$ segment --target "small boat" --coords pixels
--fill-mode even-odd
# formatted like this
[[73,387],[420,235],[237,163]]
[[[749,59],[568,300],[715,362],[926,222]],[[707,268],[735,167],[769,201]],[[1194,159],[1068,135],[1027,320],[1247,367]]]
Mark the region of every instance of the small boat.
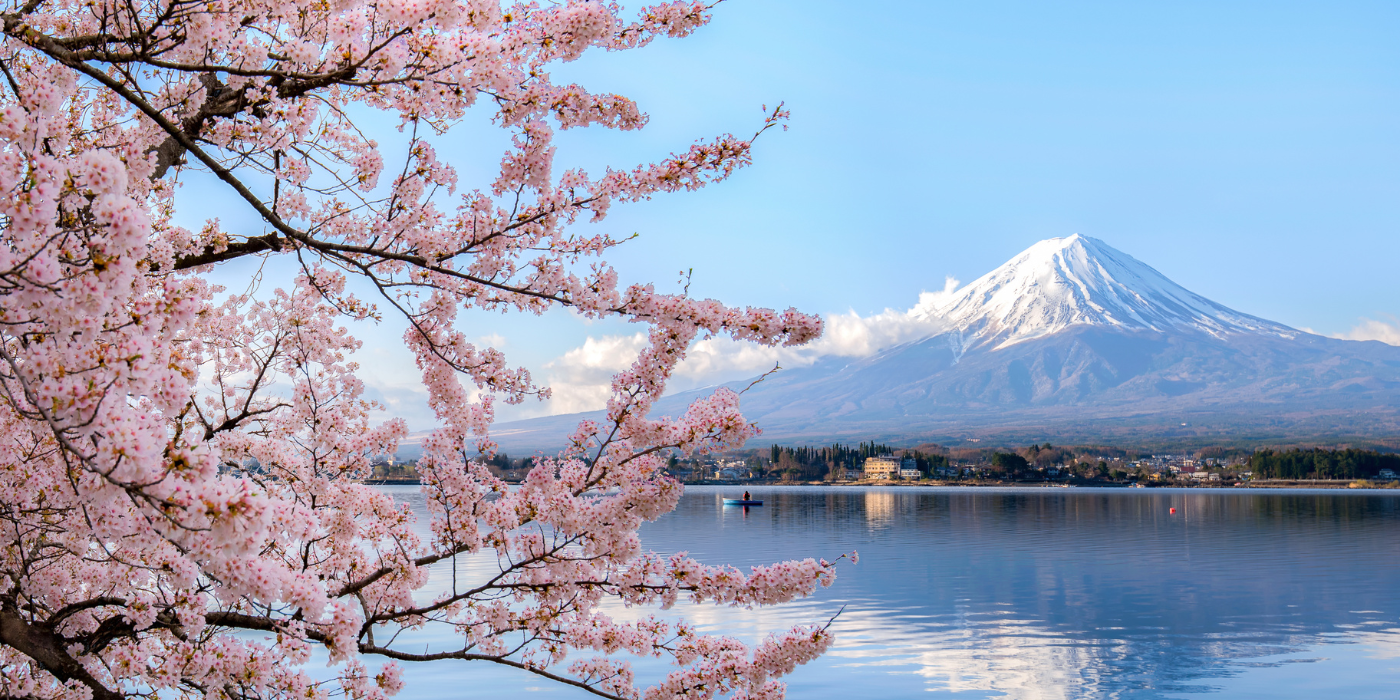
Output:
[[724,505],[729,506],[729,505],[742,506],[759,506],[763,505],[763,500],[732,499],[726,498],[724,501]]

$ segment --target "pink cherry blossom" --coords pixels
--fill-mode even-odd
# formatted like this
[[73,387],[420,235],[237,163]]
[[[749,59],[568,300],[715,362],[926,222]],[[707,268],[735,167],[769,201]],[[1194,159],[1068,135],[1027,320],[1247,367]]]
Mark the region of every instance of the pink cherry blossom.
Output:
[[[798,627],[751,647],[668,618],[615,621],[601,611],[608,603],[669,609],[678,601],[749,607],[788,602],[834,582],[834,564],[810,559],[742,570],[642,550],[637,528],[673,510],[682,488],[661,471],[669,452],[702,453],[740,446],[758,430],[741,415],[739,395],[722,389],[674,418],[650,411],[693,341],[718,334],[766,345],[802,344],[821,334],[821,320],[794,310],[743,309],[621,282],[605,258],[620,241],[587,228],[615,205],[706,186],[751,163],[754,139],[789,116],[782,106],[766,111],[753,136],[700,140],[654,162],[591,173],[555,167],[555,132],[587,126],[624,130],[644,128],[648,117],[628,98],[550,82],[549,67],[594,49],[623,50],[692,33],[710,20],[710,5],[677,1],[646,7],[630,22],[615,4],[587,0],[501,5],[483,0],[335,0],[331,2],[16,0],[0,11],[5,46],[0,61],[0,397],[0,695],[38,698],[196,697],[386,698],[411,682],[395,662],[457,659],[501,665],[615,698],[782,697],[781,677],[831,645],[828,626]],[[606,420],[580,423],[565,453],[539,461],[518,488],[496,479],[485,465],[496,406],[549,395],[499,350],[471,343],[458,315],[466,309],[542,313],[561,305],[589,318],[618,317],[648,327],[648,345],[614,380]],[[400,315],[438,423],[420,466],[431,522],[421,538],[407,506],[362,483],[375,455],[393,453],[407,429],[398,419],[378,423],[352,356],[360,346],[345,323]],[[468,190],[432,145],[481,101],[513,139],[489,185]],[[172,219],[182,172],[212,174],[227,199],[251,210],[262,228],[231,230],[213,218],[194,232]],[[228,292],[206,280],[212,267],[241,257],[294,259],[300,272],[282,288]],[[430,569],[470,556],[498,563],[485,579],[458,580],[432,600],[422,594]],[[460,645],[431,654],[397,644],[393,630],[429,626],[448,631]],[[385,150],[363,127],[371,112],[387,113],[409,137],[407,152]],[[622,654],[668,658],[676,668],[653,688],[640,688]],[[315,681],[304,669],[318,647],[335,663],[332,684]]]

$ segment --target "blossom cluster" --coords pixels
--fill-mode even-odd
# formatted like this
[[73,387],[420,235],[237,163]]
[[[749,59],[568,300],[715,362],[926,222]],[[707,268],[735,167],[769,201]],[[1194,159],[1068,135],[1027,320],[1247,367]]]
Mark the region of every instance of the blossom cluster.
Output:
[[[654,617],[623,624],[601,612],[608,602],[667,609],[679,600],[739,606],[777,605],[833,583],[833,563],[809,559],[742,571],[643,551],[637,528],[673,510],[682,489],[661,470],[668,452],[702,453],[740,445],[758,432],[740,413],[740,396],[723,389],[674,418],[651,415],[653,406],[693,341],[717,335],[768,345],[802,344],[821,334],[821,319],[795,311],[740,308],[621,282],[605,257],[620,241],[585,228],[619,204],[707,186],[750,164],[755,137],[788,118],[782,105],[767,112],[755,135],[699,141],[647,165],[555,172],[556,132],[583,127],[642,129],[648,118],[629,98],[551,82],[549,68],[593,50],[623,50],[694,32],[710,20],[710,5],[682,0],[646,7],[630,22],[616,4],[586,0],[505,5],[492,0],[220,0],[14,0],[0,9],[0,522],[0,696],[41,698],[202,697],[386,698],[405,684],[396,661],[451,659],[500,664],[612,697],[781,697],[781,677],[831,644],[827,627],[797,628],[753,646]],[[498,350],[471,342],[460,317],[468,309],[541,313],[561,305],[590,318],[617,317],[648,326],[648,346],[614,382],[605,420],[582,422],[559,457],[539,460],[518,488],[502,483],[485,464],[495,406],[549,394]],[[420,538],[409,507],[364,484],[374,457],[393,453],[407,428],[398,420],[378,421],[352,356],[360,346],[345,324],[399,314],[438,421],[420,465],[431,535]],[[513,139],[490,182],[468,190],[432,145],[482,100]],[[213,218],[192,231],[174,221],[175,194],[187,171],[204,172],[257,218],[259,229],[230,231]],[[230,293],[207,281],[213,265],[259,256],[294,259],[300,272],[276,288]],[[475,556],[498,562],[489,577],[459,581],[430,601],[423,592],[431,568]],[[451,630],[461,644],[432,654],[396,646],[394,631],[426,626]],[[364,129],[364,114],[387,113],[410,137],[402,154],[384,148]],[[646,690],[619,654],[668,657],[676,670]],[[304,668],[318,648],[334,663],[334,682],[314,681]]]

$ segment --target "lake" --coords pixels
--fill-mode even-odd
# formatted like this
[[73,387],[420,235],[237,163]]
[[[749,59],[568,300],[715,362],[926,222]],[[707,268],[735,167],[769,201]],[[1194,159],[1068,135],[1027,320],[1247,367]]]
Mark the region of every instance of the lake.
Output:
[[[1085,698],[1400,698],[1400,492],[1278,490],[851,487],[751,487],[766,505],[747,509],[722,505],[723,496],[738,497],[742,487],[689,487],[677,510],[642,530],[645,546],[660,552],[687,551],[701,561],[745,566],[807,556],[833,558],[854,549],[860,551],[859,565],[841,564],[837,584],[804,601],[759,611],[680,604],[674,611],[710,631],[723,631],[751,642],[795,624],[822,622],[844,609],[833,625],[837,642],[825,656],[788,677],[789,698],[1014,698],[1027,700]],[[510,669],[458,664],[406,666],[407,687],[399,698],[592,697],[575,690],[554,687]],[[385,487],[410,502],[417,500],[416,487]]]

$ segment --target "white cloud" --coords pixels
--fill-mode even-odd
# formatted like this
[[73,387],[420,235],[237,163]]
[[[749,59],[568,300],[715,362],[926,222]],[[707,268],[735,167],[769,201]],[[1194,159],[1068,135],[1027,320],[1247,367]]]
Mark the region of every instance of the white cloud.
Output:
[[1333,336],[1339,338],[1353,340],[1376,340],[1393,345],[1400,346],[1400,320],[1392,318],[1391,322],[1363,318],[1358,324],[1349,331]]
[[767,370],[775,364],[792,367],[809,365],[826,356],[865,357],[889,347],[938,333],[942,326],[937,311],[958,286],[958,280],[948,276],[942,291],[921,293],[918,304],[906,311],[887,309],[876,315],[862,317],[854,311],[826,316],[823,336],[811,344],[793,348],[773,348],[737,341],[724,337],[705,339],[693,344],[678,372],[679,377],[702,381],[726,381],[738,374],[744,376]]
[[544,414],[570,413],[604,408],[610,392],[612,375],[630,366],[646,343],[646,334],[637,333],[629,336],[607,336],[600,338],[588,337],[582,346],[570,350],[546,365],[547,375],[546,381],[553,393]]
[[[879,314],[863,317],[853,311],[825,317],[825,332],[820,339],[805,346],[789,348],[767,347],[723,337],[703,339],[693,343],[669,387],[673,390],[682,390],[754,376],[775,366],[794,367],[811,365],[823,357],[865,357],[889,347],[935,334],[942,328],[938,309],[958,287],[958,280],[948,277],[942,290],[921,293],[918,303],[906,311],[887,309]],[[582,346],[573,349],[546,365],[546,382],[553,391],[553,398],[536,415],[557,414],[599,409],[606,405],[612,375],[630,365],[645,345],[645,334],[639,333],[628,336],[589,337]]]
[[811,347],[820,354],[859,357],[868,356],[885,348],[928,336],[941,330],[942,321],[939,310],[958,288],[959,281],[949,275],[942,290],[931,292],[921,292],[917,305],[906,311],[886,310],[880,314],[863,318],[853,311],[844,315],[828,316],[824,337]]

